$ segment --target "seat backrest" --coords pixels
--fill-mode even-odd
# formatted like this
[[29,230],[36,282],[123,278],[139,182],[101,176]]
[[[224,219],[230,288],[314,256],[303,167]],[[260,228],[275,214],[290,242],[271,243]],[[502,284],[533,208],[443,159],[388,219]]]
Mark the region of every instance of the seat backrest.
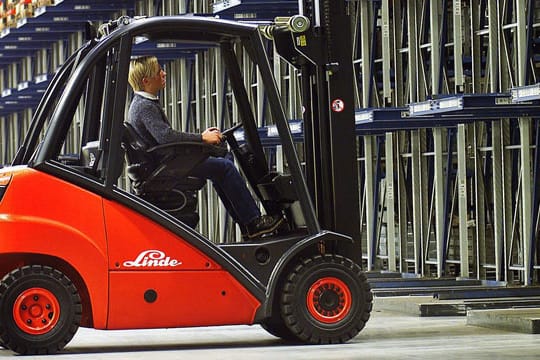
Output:
[[148,146],[135,130],[131,124],[124,122],[124,130],[122,140],[122,145],[126,153],[128,165],[142,163],[153,162],[154,160],[151,155],[146,152],[150,146]]
[[149,147],[137,133],[130,123],[124,122],[124,130],[122,138],[122,148],[124,149],[127,162],[127,174],[132,183],[132,186],[135,192],[139,194],[146,180],[151,177],[152,173],[159,165],[159,161],[156,159],[147,151]]
[[127,170],[127,174],[132,183],[133,190],[138,194],[146,193],[158,189],[161,191],[165,191],[176,188],[178,185],[187,187],[194,190],[199,189],[204,185],[205,180],[189,177],[188,173],[195,166],[204,160],[209,156],[207,152],[208,148],[201,143],[174,143],[155,146],[150,146],[140,137],[130,123],[124,123],[124,132],[122,140],[122,146],[125,151],[128,165]]

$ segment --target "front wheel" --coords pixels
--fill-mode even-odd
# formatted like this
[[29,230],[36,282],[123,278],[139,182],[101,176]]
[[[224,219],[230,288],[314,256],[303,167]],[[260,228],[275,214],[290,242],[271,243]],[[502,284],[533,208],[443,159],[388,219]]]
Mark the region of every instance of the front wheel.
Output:
[[282,319],[277,317],[272,317],[265,320],[260,324],[262,328],[272,335],[282,339],[289,342],[297,342],[298,339],[290,330],[284,323]]
[[288,329],[302,342],[314,344],[343,343],[357,335],[364,327],[370,316],[373,297],[366,277],[358,265],[349,259],[338,255],[318,255],[304,260],[295,267],[287,277],[282,292],[280,303],[281,316]]
[[67,276],[55,269],[45,266],[34,265],[24,267],[14,270],[3,278],[0,284],[0,341],[8,348],[17,353],[26,355],[39,354],[50,354],[58,352],[71,340],[78,328],[80,322],[82,309],[81,301],[76,288]]

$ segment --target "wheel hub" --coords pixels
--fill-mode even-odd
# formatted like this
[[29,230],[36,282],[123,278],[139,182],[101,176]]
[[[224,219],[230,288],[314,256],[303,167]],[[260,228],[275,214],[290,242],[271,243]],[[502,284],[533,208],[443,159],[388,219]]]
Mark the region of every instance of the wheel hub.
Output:
[[343,308],[342,301],[343,295],[333,291],[335,289],[326,289],[317,292],[321,295],[318,295],[318,299],[314,299],[315,305],[320,311],[333,312],[339,308]]
[[41,288],[31,288],[22,292],[17,298],[13,307],[13,317],[16,324],[21,330],[28,334],[37,335],[45,334],[55,327],[58,322],[60,311],[59,303],[55,295],[47,289]]
[[326,277],[318,280],[312,284],[307,293],[307,307],[311,315],[318,321],[328,324],[333,324],[338,322],[345,318],[351,309],[352,303],[351,293],[347,285],[339,279],[334,277]]
[[42,313],[43,315],[43,310],[41,306],[39,305],[32,305],[29,312],[30,316],[35,318],[37,317],[41,317]]

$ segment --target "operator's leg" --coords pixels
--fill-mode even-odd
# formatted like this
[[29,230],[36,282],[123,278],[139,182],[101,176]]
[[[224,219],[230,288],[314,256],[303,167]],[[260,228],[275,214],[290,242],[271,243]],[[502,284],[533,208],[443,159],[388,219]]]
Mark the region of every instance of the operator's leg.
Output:
[[260,216],[260,212],[246,185],[244,180],[236,168],[233,162],[227,159],[210,157],[206,160],[194,168],[189,175],[211,180],[222,202],[236,222],[237,221],[244,226]]
[[261,216],[260,212],[243,179],[231,160],[223,158],[218,158],[210,157],[192,170],[189,175],[211,180],[221,200],[235,221],[240,224],[245,231],[248,238],[255,238],[275,231],[283,222],[283,218],[279,216],[276,217],[267,215]]
[[213,186],[220,199],[228,213],[231,217],[234,222],[239,224],[243,224],[242,220],[240,218],[236,212],[233,206],[223,191],[220,187],[213,184]]

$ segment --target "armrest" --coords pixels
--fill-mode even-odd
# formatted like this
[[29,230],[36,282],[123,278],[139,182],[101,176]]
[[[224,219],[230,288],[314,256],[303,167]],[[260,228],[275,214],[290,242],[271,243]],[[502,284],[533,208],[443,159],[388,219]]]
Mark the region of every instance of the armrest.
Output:
[[173,156],[194,156],[201,155],[219,157],[225,156],[228,150],[225,144],[221,145],[213,145],[200,142],[189,142],[179,142],[163,144],[155,146],[147,150],[148,153],[156,155],[160,157]]
[[227,151],[226,147],[207,144],[200,142],[179,142],[175,143],[170,143],[154,146],[146,151],[153,159],[159,159],[160,166],[152,172],[151,178],[166,176],[171,176],[178,179],[189,175],[190,171],[196,166],[205,160],[210,156],[224,156]]

